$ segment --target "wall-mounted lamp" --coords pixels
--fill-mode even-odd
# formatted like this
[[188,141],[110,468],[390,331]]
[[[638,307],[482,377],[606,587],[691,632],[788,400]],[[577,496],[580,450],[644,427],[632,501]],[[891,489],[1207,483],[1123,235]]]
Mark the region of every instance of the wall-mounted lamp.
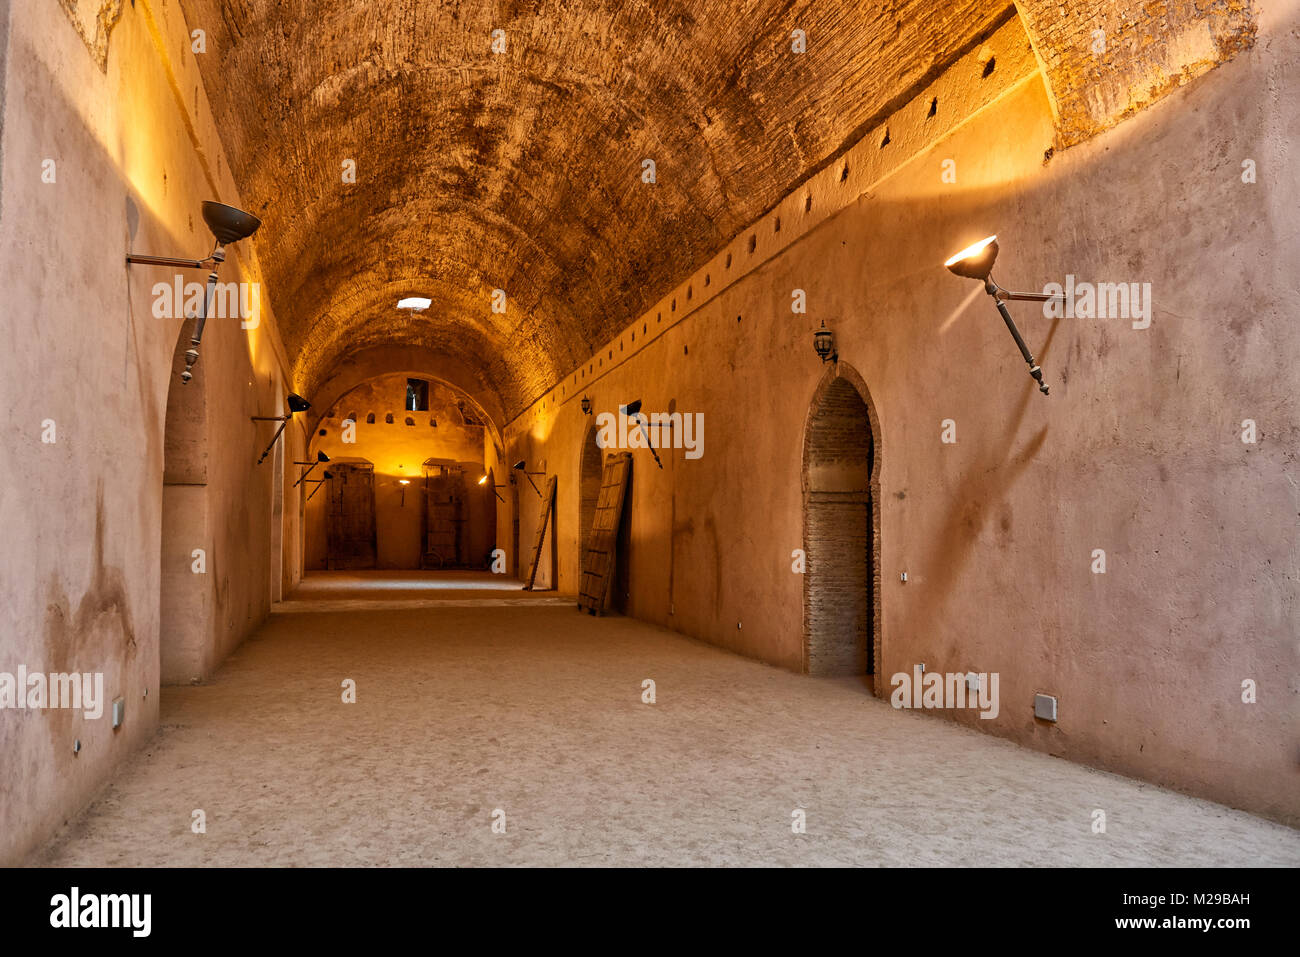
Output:
[[824,319],[819,329],[814,332],[814,350],[824,364],[827,360],[838,363],[838,353],[835,349],[832,331],[826,328]]
[[1001,288],[991,277],[991,272],[999,250],[996,236],[990,236],[956,254],[945,262],[945,266],[956,275],[983,282],[986,292],[992,296],[1005,323],[1029,367],[1031,376],[1037,381],[1039,389],[1045,396],[1050,389],[1043,381],[1042,370],[1027,347],[1005,305],[1005,301],[1064,302],[1064,296],[1033,293],[1014,293]]
[[295,461],[295,465],[305,465],[309,466],[305,472],[294,482],[292,487],[297,487],[314,470],[317,465],[329,462],[331,458],[323,452],[318,452],[315,462],[301,462]]
[[282,416],[250,416],[252,421],[279,421],[280,425],[269,444],[257,461],[259,465],[263,462],[279,438],[285,427],[294,414],[306,411],[310,408],[310,402],[295,393],[289,393],[285,400],[290,410]]
[[544,472],[528,472],[526,469],[526,464],[525,460],[520,460],[512,465],[513,470],[518,471],[524,474],[540,498],[543,497],[541,492],[533,481],[532,475],[544,475]]
[[145,255],[128,254],[125,259],[129,263],[201,269],[211,263],[204,299],[185,359],[186,365],[181,375],[182,383],[188,383],[192,376],[192,368],[198,359],[198,350],[218,279],[216,269],[225,259],[224,246],[252,235],[261,225],[260,219],[234,207],[211,201],[203,201],[202,215],[215,239],[214,250],[202,260],[195,260]]
[[[476,483],[481,486],[486,486],[488,483],[488,475],[484,473]],[[504,503],[504,499],[496,489],[504,486],[498,486],[494,484],[491,486],[494,494],[498,499]]]
[[581,400],[581,406],[582,412],[586,415],[591,415],[592,403],[589,397],[584,395]]
[[[620,414],[633,419],[637,424],[646,440],[646,444],[658,466],[662,471],[663,465],[653,444],[651,443],[644,419],[640,414],[642,406],[642,401],[638,399],[619,407]],[[662,423],[653,423],[657,427],[662,428]]]

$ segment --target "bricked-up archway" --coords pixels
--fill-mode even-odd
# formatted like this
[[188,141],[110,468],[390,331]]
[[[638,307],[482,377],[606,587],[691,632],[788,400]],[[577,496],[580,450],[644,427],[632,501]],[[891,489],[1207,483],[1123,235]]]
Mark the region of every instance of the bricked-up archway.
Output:
[[804,580],[804,672],[818,675],[873,675],[881,654],[879,586],[880,527],[879,482],[880,449],[878,421],[862,378],[850,367],[840,362],[824,376],[813,398],[805,430],[803,456],[804,542],[807,564]]

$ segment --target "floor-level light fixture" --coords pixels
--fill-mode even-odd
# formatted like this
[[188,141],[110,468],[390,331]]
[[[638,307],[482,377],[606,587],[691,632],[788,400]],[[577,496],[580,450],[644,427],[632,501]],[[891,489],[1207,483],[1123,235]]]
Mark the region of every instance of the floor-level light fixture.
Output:
[[401,494],[400,507],[404,507],[404,501],[406,488],[411,484],[411,480],[407,478],[402,478],[397,480],[400,487],[401,485]]
[[[646,444],[658,466],[662,470],[663,466],[654,445],[650,440],[646,425],[640,415],[643,400],[638,399],[619,407],[620,414],[635,420],[646,441]],[[655,423],[656,427],[662,428],[662,423]]]
[[192,376],[192,369],[198,358],[198,350],[213,298],[218,277],[216,268],[225,261],[225,246],[251,236],[261,225],[260,219],[234,207],[211,201],[203,201],[202,215],[215,239],[214,250],[202,260],[130,254],[125,257],[128,263],[200,269],[210,266],[205,295],[189,347],[185,354],[186,365],[181,377],[183,383],[188,383]]
[[304,465],[309,466],[305,472],[294,482],[292,487],[296,487],[320,464],[327,463],[331,460],[328,455],[322,451],[317,453],[316,461],[295,461],[295,465]]
[[295,393],[289,393],[286,399],[289,411],[281,416],[250,416],[252,421],[279,421],[280,425],[269,444],[257,461],[259,465],[264,461],[278,440],[288,422],[294,414],[306,411],[310,408],[310,402]]
[[824,319],[819,329],[814,332],[814,350],[824,364],[827,360],[838,363],[838,353],[834,345],[834,340],[832,331],[826,328]]
[[526,464],[525,460],[520,460],[512,465],[513,470],[520,472],[525,475],[539,497],[542,498],[543,496],[540,490],[533,481],[532,475],[544,475],[544,472],[528,472],[526,469]]
[[[494,495],[501,501],[504,503],[504,499],[497,490],[498,488],[503,487],[493,484],[491,487]],[[488,475],[484,473],[478,481],[477,484],[481,486],[486,486],[488,483]]]
[[1005,301],[1064,302],[1064,296],[1034,293],[1016,293],[1003,289],[992,279],[991,272],[999,250],[996,236],[990,236],[956,254],[945,262],[945,266],[957,276],[982,281],[985,290],[994,300],[998,310],[1029,367],[1030,374],[1037,381],[1039,389],[1046,396],[1050,389],[1043,381],[1042,371],[1025,343],[1005,305]]

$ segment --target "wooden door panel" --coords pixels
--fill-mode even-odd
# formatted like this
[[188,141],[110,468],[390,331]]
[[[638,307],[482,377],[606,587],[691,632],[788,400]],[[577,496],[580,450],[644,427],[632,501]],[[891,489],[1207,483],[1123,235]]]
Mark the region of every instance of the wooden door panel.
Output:
[[356,569],[376,567],[375,503],[373,465],[341,464],[331,466],[330,495],[327,523],[327,567],[331,569]]

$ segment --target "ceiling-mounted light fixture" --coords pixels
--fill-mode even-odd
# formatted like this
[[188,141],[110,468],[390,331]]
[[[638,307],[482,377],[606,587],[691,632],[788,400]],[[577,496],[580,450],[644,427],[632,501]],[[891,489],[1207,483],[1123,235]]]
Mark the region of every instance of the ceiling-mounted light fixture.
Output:
[[315,462],[303,462],[295,461],[295,465],[305,465],[309,466],[305,472],[294,482],[292,487],[296,487],[320,464],[327,463],[331,460],[327,454],[322,451],[317,454]]
[[[643,402],[639,399],[626,404],[618,406],[620,414],[631,419],[636,422],[646,440],[646,444],[658,466],[662,471],[663,465],[653,443],[651,443],[644,419],[640,414]],[[655,423],[656,427],[662,427],[662,423]]]
[[998,310],[1027,364],[1031,375],[1035,379],[1042,394],[1047,395],[1050,389],[1043,381],[1043,374],[1020,334],[1005,305],[1006,301],[1064,302],[1064,296],[1034,293],[1014,293],[1001,288],[992,278],[991,272],[999,251],[996,234],[986,238],[962,250],[946,261],[944,265],[952,272],[960,277],[978,280],[984,284],[985,290],[994,300]]
[[257,461],[259,465],[263,462],[279,438],[285,427],[294,414],[306,411],[310,408],[310,402],[296,393],[289,393],[286,398],[286,403],[289,409],[288,413],[278,416],[250,416],[252,421],[277,421],[281,423],[270,442]]
[[211,201],[203,201],[202,216],[214,236],[215,244],[213,251],[202,260],[195,260],[145,255],[127,254],[126,261],[130,263],[200,269],[211,264],[204,298],[185,358],[186,365],[181,374],[182,383],[188,383],[192,377],[192,369],[198,358],[198,350],[218,279],[216,269],[225,259],[224,246],[251,236],[261,225],[260,219],[234,207]]
[[827,360],[838,363],[838,353],[834,346],[833,334],[831,330],[827,329],[823,319],[820,328],[814,332],[814,350],[824,364]]
[[398,300],[397,308],[420,312],[427,310],[431,304],[431,299],[423,297],[409,297]]
[[540,498],[543,497],[541,492],[533,481],[532,475],[544,475],[544,472],[528,472],[526,469],[526,464],[525,460],[520,460],[512,465],[513,470],[518,471],[524,474]]
[[582,412],[586,415],[591,415],[592,403],[589,397],[584,395],[581,400],[581,406]]

